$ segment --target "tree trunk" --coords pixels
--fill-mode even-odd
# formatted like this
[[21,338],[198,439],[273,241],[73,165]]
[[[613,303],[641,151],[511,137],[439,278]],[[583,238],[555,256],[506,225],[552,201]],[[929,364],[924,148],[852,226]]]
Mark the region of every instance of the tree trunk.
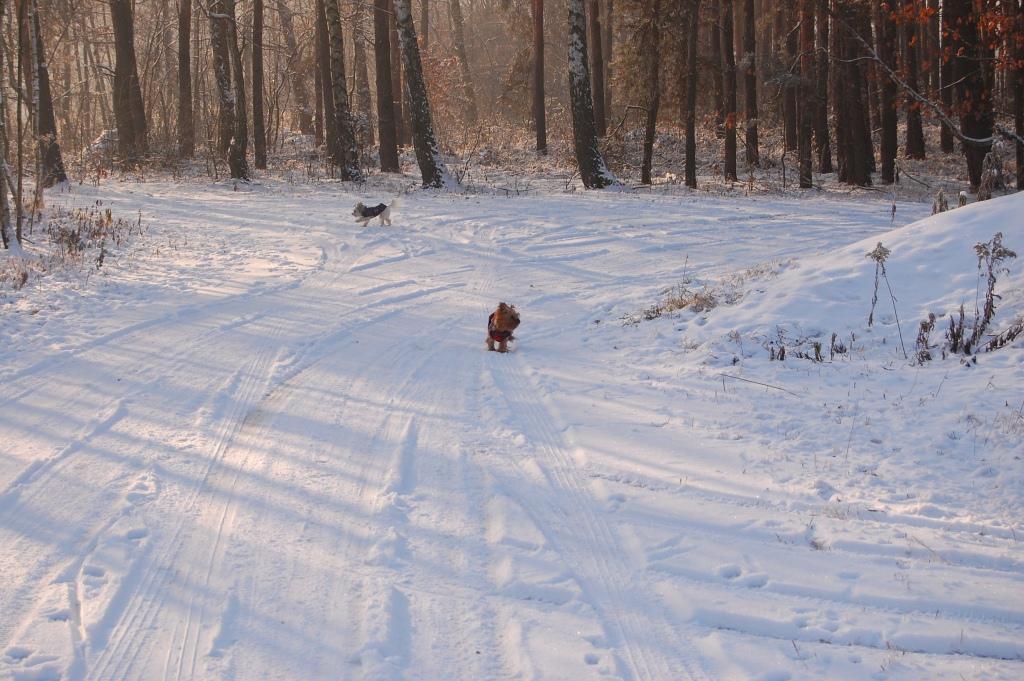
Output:
[[[876,68],[876,73],[881,80],[879,105],[881,122],[881,179],[883,184],[892,184],[895,180],[895,163],[898,143],[897,126],[897,86],[891,79],[883,75]],[[888,4],[881,0],[876,0],[872,4],[876,34],[876,52],[886,67],[892,70],[896,68],[895,58],[896,38]]]
[[26,88],[35,113],[35,133],[37,138],[40,174],[38,188],[43,189],[68,181],[57,136],[57,130],[53,107],[45,49],[41,33],[37,6],[35,0],[27,0],[21,6],[21,18],[24,38],[23,61],[27,70],[24,74]]
[[228,163],[232,178],[243,180],[250,180],[250,172],[246,157],[248,138],[248,127],[243,62],[237,34],[237,24],[235,10],[235,0],[224,0],[229,15],[218,22],[223,24],[231,62],[231,78],[233,86],[234,112],[233,133],[228,152]]
[[362,174],[359,168],[354,127],[346,90],[346,79],[344,59],[344,49],[338,0],[324,0],[324,4],[329,42],[330,64],[334,116],[333,125],[336,131],[336,148],[331,160],[338,167],[340,179],[344,181],[362,181]]
[[235,104],[231,91],[231,69],[226,27],[223,20],[218,21],[214,15],[226,16],[226,0],[209,0],[210,26],[210,39],[213,59],[212,63],[218,96],[218,107],[217,148],[220,155],[227,155],[231,143],[235,122]]
[[263,15],[264,9],[263,0],[253,0],[253,15],[251,64],[252,70],[253,135],[254,139],[254,164],[257,169],[266,169],[267,165],[266,134],[264,119],[263,89],[264,83],[263,54]]
[[475,94],[465,42],[463,20],[461,9],[460,0],[449,0],[449,5],[451,16],[456,55],[460,68],[464,97],[464,104],[466,113],[465,120],[470,126],[476,126],[478,119],[478,115]]
[[298,112],[298,120],[300,132],[305,135],[313,133],[313,112],[310,107],[304,71],[300,64],[301,55],[295,35],[293,16],[292,10],[288,7],[287,0],[277,0],[277,8],[280,21],[280,26],[285,42],[287,53],[286,61],[287,65],[287,72],[286,77],[290,83]]
[[603,76],[604,92],[604,109],[607,120],[612,118],[612,82],[613,38],[614,29],[613,20],[613,0],[605,0],[605,6],[602,36],[603,40],[602,50],[604,70]]
[[817,5],[816,61],[817,71],[814,132],[818,161],[819,173],[833,173],[830,136],[828,123],[829,115],[829,77],[830,67],[829,50],[830,40],[828,5],[828,0],[818,0]]
[[[980,39],[978,24],[980,17],[973,12],[972,0],[945,0],[948,7],[947,23],[953,30],[950,48],[953,55],[955,88],[961,131],[965,136],[978,139],[988,138],[992,135],[993,121],[991,81],[987,73],[991,65],[991,52]],[[966,160],[971,188],[976,192],[980,183],[984,158],[991,148],[990,143],[982,145],[976,144],[962,144]]]
[[720,0],[721,4],[720,16],[721,22],[720,28],[722,53],[725,137],[724,144],[724,176],[727,181],[735,181],[737,177],[736,151],[737,147],[736,134],[736,105],[737,101],[736,86],[736,68],[734,48],[733,0]]
[[411,140],[406,109],[406,95],[402,77],[402,58],[397,23],[394,10],[390,14],[390,33],[392,79],[392,94],[394,98],[394,116],[398,145],[403,146],[408,146]]
[[[15,229],[12,221],[11,204],[9,199],[8,190],[10,183],[8,157],[9,146],[6,128],[7,113],[6,106],[5,88],[0,88],[0,238],[3,248],[11,250],[16,253],[21,250],[19,235]],[[0,39],[0,73],[7,73],[5,64],[6,52],[6,43]],[[0,0],[0,25],[4,25],[4,16],[6,9],[6,0]]]
[[421,48],[423,52],[427,52],[429,49],[429,0],[421,0],[421,30],[420,34]]
[[322,108],[321,125],[326,146],[327,158],[332,159],[339,158],[337,130],[335,122],[333,83],[331,67],[329,37],[324,0],[315,0],[315,12],[317,52],[317,63],[320,80],[320,99]]
[[536,135],[536,150],[541,153],[547,153],[544,82],[544,0],[532,0],[533,18],[533,48],[534,52],[533,75],[533,112]]
[[587,0],[587,17],[589,21],[590,45],[590,72],[592,76],[592,89],[595,129],[598,137],[604,137],[607,131],[606,117],[604,107],[604,91],[601,26],[598,0]]
[[[902,0],[913,8],[913,16],[909,18],[904,17],[904,37],[905,45],[904,60],[907,82],[911,89],[919,91],[919,75],[918,52],[919,35],[923,35],[925,31],[919,31],[918,24],[920,13],[918,4],[919,0]],[[913,159],[924,159],[926,154],[920,106],[908,98],[906,106],[906,123],[907,129],[905,151],[907,157]]]
[[[952,46],[953,40],[952,36],[954,29],[948,21],[948,0],[942,0],[940,8],[940,101],[947,116],[952,117],[956,114],[953,110],[954,78],[954,61],[955,53]],[[954,137],[952,131],[947,124],[942,122],[940,132],[940,150],[945,153],[952,153],[954,149]]]
[[[1016,3],[1014,31],[1016,35],[1015,66],[1010,72],[1010,79],[1013,96],[1014,128],[1017,136],[1024,138],[1024,7]],[[1016,144],[1016,168],[1017,190],[1024,190],[1024,144],[1019,141]],[[1015,0],[1011,0],[1012,5]]]
[[568,51],[570,95],[575,153],[581,178],[586,188],[601,188],[612,184],[616,181],[607,168],[598,148],[588,62],[586,27],[583,0],[568,0],[569,34]]
[[[846,107],[845,85],[844,80],[846,73],[845,65],[837,61],[832,71],[832,76],[829,81],[829,98],[832,103],[834,113],[836,165],[837,179],[841,182],[848,182],[849,159],[846,154],[849,149],[849,113]],[[829,34],[829,47],[828,54],[831,60],[839,60],[842,56],[844,48],[844,43],[840,36],[845,35],[845,29],[836,22]],[[837,18],[842,16],[839,0],[831,0],[831,15]]]
[[745,125],[746,129],[745,142],[745,157],[748,167],[756,167],[760,165],[759,158],[757,82],[756,39],[755,33],[756,29],[754,0],[744,0],[743,48],[744,52],[743,60],[745,75]]
[[800,50],[800,89],[799,96],[801,101],[807,104],[799,118],[798,152],[799,162],[799,186],[806,189],[812,187],[812,124],[815,94],[814,39],[814,13],[813,0],[800,0],[799,12],[800,16],[799,44]]
[[119,150],[124,164],[132,168],[139,164],[147,150],[146,118],[137,69],[134,42],[134,21],[131,0],[109,0],[114,39],[115,63],[113,78],[113,106],[118,133]]
[[355,9],[355,25],[353,29],[355,85],[355,94],[357,118],[358,143],[360,147],[371,147],[375,144],[372,120],[372,107],[364,30],[365,5],[358,3]]
[[421,171],[422,183],[424,187],[454,186],[458,184],[448,173],[439,151],[432,124],[431,115],[412,15],[410,0],[394,0],[395,15],[401,47],[409,104],[409,118],[417,160]]
[[397,148],[391,75],[392,71],[389,20],[389,0],[374,0],[374,43],[379,149],[381,172],[400,172]]
[[[862,55],[860,45],[850,30],[841,29],[843,35],[840,40],[843,71],[841,88],[842,99],[837,105],[842,112],[844,123],[842,127],[844,155],[846,166],[843,180],[847,183],[859,186],[871,186],[870,165],[868,151],[871,147],[866,108],[864,80],[859,59]],[[837,0],[836,6],[840,15],[847,25],[855,29],[862,24],[862,8]]]
[[709,4],[710,22],[710,54],[712,89],[716,134],[723,129],[725,105],[723,95],[723,68],[722,61],[720,4],[718,0],[710,0]]
[[648,91],[646,117],[646,123],[641,171],[641,183],[648,185],[652,184],[651,170],[658,112],[660,104],[660,85],[659,81],[660,61],[660,0],[653,0],[649,21],[648,41],[646,43]]
[[195,129],[192,100],[191,49],[192,0],[179,0],[178,25],[178,153],[183,158],[192,158],[195,151]]
[[[799,111],[797,98],[799,87],[797,78],[787,78],[787,84],[784,90],[783,110],[784,114],[784,143],[786,151],[795,151],[798,147],[798,123]],[[787,68],[791,68],[797,58],[798,33],[796,23],[796,0],[782,0],[783,5],[782,10],[785,21],[785,30],[784,63]]]
[[685,186],[696,189],[697,185],[696,174],[696,150],[695,133],[696,103],[698,48],[700,5],[700,0],[693,0],[689,18],[689,26],[686,50],[686,100],[685,123],[686,131],[685,154]]

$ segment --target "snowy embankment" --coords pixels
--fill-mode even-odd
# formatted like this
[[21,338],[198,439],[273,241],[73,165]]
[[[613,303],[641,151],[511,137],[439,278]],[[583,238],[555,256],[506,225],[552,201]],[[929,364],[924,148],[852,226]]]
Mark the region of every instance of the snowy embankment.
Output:
[[[888,204],[848,201],[586,193],[504,198],[417,193],[407,196],[392,228],[354,228],[347,217],[355,200],[387,200],[389,193],[271,182],[251,187],[111,183],[50,200],[88,207],[98,198],[120,215],[141,212],[147,228],[89,277],[42,277],[0,303],[0,679],[272,679],[1018,679],[1024,672],[1024,548],[1021,544],[1024,342],[963,364],[956,355],[919,364],[913,360],[918,321],[964,306],[971,316],[978,273],[972,246],[1002,230],[1007,247],[1024,252],[1021,195],[963,209],[891,232]],[[517,305],[524,319],[511,355],[483,351],[486,315],[500,299]],[[880,240],[892,251],[886,265],[910,360],[904,360],[884,281],[871,330],[867,328],[875,264],[863,256]],[[995,332],[1024,311],[1020,261],[999,277]],[[714,306],[643,313],[675,295],[714,294]],[[923,217],[925,206],[900,204],[899,218]],[[820,338],[825,361],[803,358]],[[940,347],[948,315],[930,337]],[[830,353],[833,331],[846,352]]]

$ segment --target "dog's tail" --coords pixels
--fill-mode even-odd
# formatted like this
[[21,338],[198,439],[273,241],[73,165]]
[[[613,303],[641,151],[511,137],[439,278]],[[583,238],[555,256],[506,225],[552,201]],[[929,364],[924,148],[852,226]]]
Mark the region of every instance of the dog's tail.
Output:
[[388,206],[389,211],[393,211],[401,206],[401,196],[396,196],[393,200]]

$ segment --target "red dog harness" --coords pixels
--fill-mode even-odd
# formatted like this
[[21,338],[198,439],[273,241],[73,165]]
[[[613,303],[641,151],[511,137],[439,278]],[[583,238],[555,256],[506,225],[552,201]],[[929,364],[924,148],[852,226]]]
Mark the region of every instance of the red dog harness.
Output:
[[512,338],[512,331],[501,330],[494,328],[494,318],[495,314],[491,313],[488,320],[488,334],[491,339],[498,342],[505,342]]

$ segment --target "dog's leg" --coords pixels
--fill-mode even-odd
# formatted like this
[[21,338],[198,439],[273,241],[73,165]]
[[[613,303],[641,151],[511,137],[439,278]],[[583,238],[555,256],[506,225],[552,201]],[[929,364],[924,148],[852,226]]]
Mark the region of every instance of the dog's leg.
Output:
[[502,353],[506,353],[507,351],[507,341],[503,341],[505,340],[499,342],[498,352]]
[[493,351],[495,350],[493,338],[492,340],[489,336],[486,341],[486,344],[489,351]]

